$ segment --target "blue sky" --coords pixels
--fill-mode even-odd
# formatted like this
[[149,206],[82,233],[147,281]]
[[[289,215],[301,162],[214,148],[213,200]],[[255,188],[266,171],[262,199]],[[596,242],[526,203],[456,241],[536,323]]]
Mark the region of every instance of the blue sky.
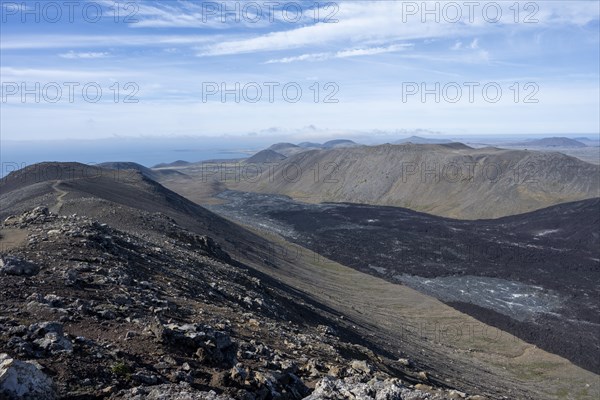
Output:
[[[472,9],[463,2],[429,2],[427,8],[439,11],[425,15],[422,2],[380,1],[320,2],[315,12],[315,1],[280,1],[277,7],[266,1],[249,2],[157,1],[1,1],[1,79],[3,88],[0,119],[2,140],[81,139],[132,136],[276,136],[309,139],[370,132],[383,137],[416,131],[451,135],[512,134],[587,134],[600,132],[599,37],[599,1],[557,1],[515,2],[480,2]],[[207,94],[207,89],[223,85],[234,90],[237,82],[248,90],[238,104],[230,94],[222,102],[221,93]],[[88,102],[80,91],[89,84],[103,90],[98,102]],[[283,99],[282,86],[300,87],[303,95],[294,103]],[[36,102],[33,93],[22,98],[22,87],[35,90],[39,82],[40,102]],[[240,12],[221,15],[223,6]],[[273,86],[273,97],[270,102],[267,82]],[[422,99],[422,88],[434,91]],[[73,88],[73,100],[69,101],[69,81]],[[262,89],[262,96],[257,100],[256,84]],[[123,102],[129,93],[136,102]],[[338,102],[323,102],[327,96]],[[61,86],[61,97],[55,86]]]

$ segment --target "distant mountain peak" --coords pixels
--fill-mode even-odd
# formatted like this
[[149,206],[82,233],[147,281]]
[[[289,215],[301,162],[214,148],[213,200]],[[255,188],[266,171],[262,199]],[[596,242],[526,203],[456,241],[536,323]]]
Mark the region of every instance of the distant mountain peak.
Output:
[[406,143],[421,144],[446,144],[451,143],[454,141],[446,139],[426,138],[417,136],[413,136],[395,141],[394,144],[402,144]]
[[538,139],[512,143],[506,144],[509,146],[520,146],[543,147],[587,147],[585,144],[577,140],[565,137],[549,137],[547,138]]
[[244,161],[248,164],[253,164],[268,163],[280,161],[287,158],[286,156],[271,149],[266,149],[257,153]]

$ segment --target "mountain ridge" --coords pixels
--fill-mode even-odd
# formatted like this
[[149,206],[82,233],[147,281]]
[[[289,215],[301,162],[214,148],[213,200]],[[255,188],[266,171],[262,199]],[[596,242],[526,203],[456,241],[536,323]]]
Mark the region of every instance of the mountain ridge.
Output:
[[293,155],[268,171],[264,169],[256,179],[239,182],[223,182],[233,190],[289,195],[294,198],[314,203],[330,201],[396,206],[448,217],[469,219],[494,218],[531,211],[560,203],[598,197],[600,189],[599,179],[600,167],[563,154],[492,148],[473,149],[462,144],[415,144],[366,146],[327,150],[312,150]]

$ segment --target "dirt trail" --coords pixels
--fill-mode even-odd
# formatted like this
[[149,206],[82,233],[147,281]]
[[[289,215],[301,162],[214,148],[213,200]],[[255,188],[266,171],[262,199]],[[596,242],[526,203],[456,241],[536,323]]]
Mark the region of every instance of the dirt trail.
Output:
[[50,211],[55,214],[59,214],[61,209],[64,204],[64,197],[69,193],[59,188],[59,185],[63,182],[60,180],[58,181],[57,181],[52,185],[52,189],[58,194],[56,204],[52,207],[51,207]]
[[25,229],[6,228],[4,229],[0,229],[0,252],[8,251],[9,250],[20,247],[26,244],[29,231]]

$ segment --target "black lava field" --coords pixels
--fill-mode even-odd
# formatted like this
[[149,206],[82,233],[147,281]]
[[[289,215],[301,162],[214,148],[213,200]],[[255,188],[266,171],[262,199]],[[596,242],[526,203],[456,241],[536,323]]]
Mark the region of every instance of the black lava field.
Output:
[[491,220],[464,221],[437,217],[401,208],[339,203],[307,204],[294,201],[284,196],[227,191],[218,196],[228,201],[224,204],[208,207],[213,211],[242,223],[277,232],[286,239],[342,264],[396,283],[403,284],[430,295],[484,322],[507,331],[546,350],[560,355],[593,372],[600,373],[600,361],[593,356],[599,352],[600,316],[600,234],[600,198],[560,205],[526,214]]

